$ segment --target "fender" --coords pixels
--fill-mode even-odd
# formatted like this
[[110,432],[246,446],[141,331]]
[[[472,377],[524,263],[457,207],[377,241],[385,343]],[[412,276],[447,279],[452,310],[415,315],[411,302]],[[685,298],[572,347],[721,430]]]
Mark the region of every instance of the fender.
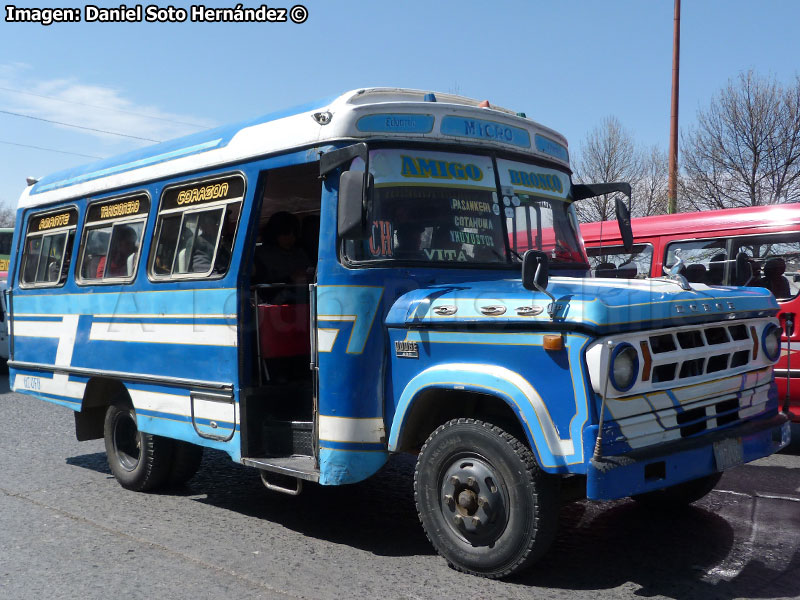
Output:
[[398,403],[389,438],[389,451],[395,451],[411,405],[422,391],[433,388],[467,390],[486,393],[500,398],[514,411],[521,423],[540,466],[548,471],[568,472],[567,466],[583,463],[584,453],[583,449],[582,430],[587,419],[586,402],[582,401],[577,402],[577,412],[570,424],[570,437],[566,439],[561,437],[544,401],[535,387],[520,374],[501,366],[476,363],[442,363],[426,369],[413,378],[406,386]]

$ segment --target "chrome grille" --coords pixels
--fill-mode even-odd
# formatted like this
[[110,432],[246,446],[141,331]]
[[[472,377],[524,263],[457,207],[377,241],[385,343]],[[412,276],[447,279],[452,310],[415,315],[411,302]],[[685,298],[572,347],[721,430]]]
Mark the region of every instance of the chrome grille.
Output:
[[711,374],[724,376],[726,371],[747,365],[757,352],[758,337],[743,324],[724,325],[716,324],[710,326],[686,329],[649,336],[645,342],[652,357],[652,369],[651,380],[654,384],[659,383],[676,382]]

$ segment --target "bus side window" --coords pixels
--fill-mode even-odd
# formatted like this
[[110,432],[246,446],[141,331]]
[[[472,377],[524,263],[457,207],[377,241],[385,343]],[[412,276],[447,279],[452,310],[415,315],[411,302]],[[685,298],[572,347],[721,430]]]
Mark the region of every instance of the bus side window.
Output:
[[635,244],[631,252],[627,252],[622,246],[605,246],[587,247],[587,254],[590,266],[596,277],[627,279],[637,279],[646,278],[651,275],[653,251],[653,247],[651,243]]
[[173,267],[173,273],[185,274],[190,273],[208,273],[211,269],[219,236],[221,215],[223,211],[220,207],[219,209],[188,214],[184,218],[183,226],[179,237],[177,249]]
[[695,240],[672,242],[667,245],[664,264],[664,271],[668,272],[678,261],[678,257],[683,260],[682,275],[686,276],[687,280],[694,283],[705,283],[716,285],[723,283],[723,278],[726,261],[728,260],[726,246],[728,240],[722,237],[709,240]]
[[70,261],[77,218],[77,209],[71,207],[52,213],[39,214],[30,217],[25,238],[20,281],[24,285],[43,287],[50,287],[63,284],[66,280],[69,271]]
[[102,277],[102,269],[98,276],[98,270],[102,261],[104,261],[108,252],[108,245],[110,238],[111,226],[87,230],[84,254],[80,271],[81,278],[86,279],[96,279]]
[[144,229],[150,207],[149,196],[140,192],[133,195],[128,195],[90,204],[87,210],[86,222],[79,265],[76,271],[79,275],[79,283],[121,283],[133,280],[138,262]]
[[184,278],[198,278],[225,274],[229,267],[244,194],[244,179],[238,175],[167,187],[162,197],[151,259],[150,272],[155,279]]

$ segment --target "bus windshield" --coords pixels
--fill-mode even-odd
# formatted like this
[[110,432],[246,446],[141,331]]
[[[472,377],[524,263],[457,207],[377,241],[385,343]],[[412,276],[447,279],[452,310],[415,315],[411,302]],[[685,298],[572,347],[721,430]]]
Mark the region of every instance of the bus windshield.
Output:
[[[347,242],[347,256],[356,261],[392,260],[432,263],[458,263],[495,265],[519,262],[522,253],[530,247],[547,251],[554,263],[587,263],[579,240],[574,212],[566,198],[569,184],[567,174],[553,170],[504,160],[493,161],[489,156],[418,150],[381,149],[370,151],[370,170],[375,179],[369,218],[371,229],[368,239],[362,242]],[[534,186],[533,190],[516,189],[517,177],[508,173],[512,168],[526,170],[526,178],[519,180],[519,187],[531,181],[529,175],[541,176],[541,185],[550,185],[555,191]],[[357,158],[351,168],[355,170],[363,169],[363,163]],[[499,170],[500,189],[495,176],[495,163]]]
[[518,257],[529,249],[541,250],[547,253],[553,266],[566,265],[587,267],[588,263],[583,246],[578,235],[579,228],[573,204],[566,199],[569,188],[569,181],[566,174],[552,169],[518,162],[499,159],[497,163],[500,177],[503,207],[512,254]]

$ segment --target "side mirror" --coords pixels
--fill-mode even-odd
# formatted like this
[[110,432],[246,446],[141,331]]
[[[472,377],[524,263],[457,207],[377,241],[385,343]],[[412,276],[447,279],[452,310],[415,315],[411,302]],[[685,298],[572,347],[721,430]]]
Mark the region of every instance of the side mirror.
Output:
[[367,238],[366,217],[367,202],[374,180],[372,174],[365,175],[363,171],[346,171],[340,175],[338,209],[338,233],[341,238],[351,240],[361,240]]
[[752,278],[752,267],[748,257],[744,252],[739,252],[736,258],[734,269],[733,279],[736,286],[746,286]]
[[529,290],[533,290],[546,291],[549,279],[549,259],[545,252],[537,250],[529,250],[524,254],[522,266],[522,282],[524,287]]
[[630,212],[627,206],[622,198],[617,197],[615,203],[617,220],[623,245],[626,252],[632,252],[633,248],[633,237]]

